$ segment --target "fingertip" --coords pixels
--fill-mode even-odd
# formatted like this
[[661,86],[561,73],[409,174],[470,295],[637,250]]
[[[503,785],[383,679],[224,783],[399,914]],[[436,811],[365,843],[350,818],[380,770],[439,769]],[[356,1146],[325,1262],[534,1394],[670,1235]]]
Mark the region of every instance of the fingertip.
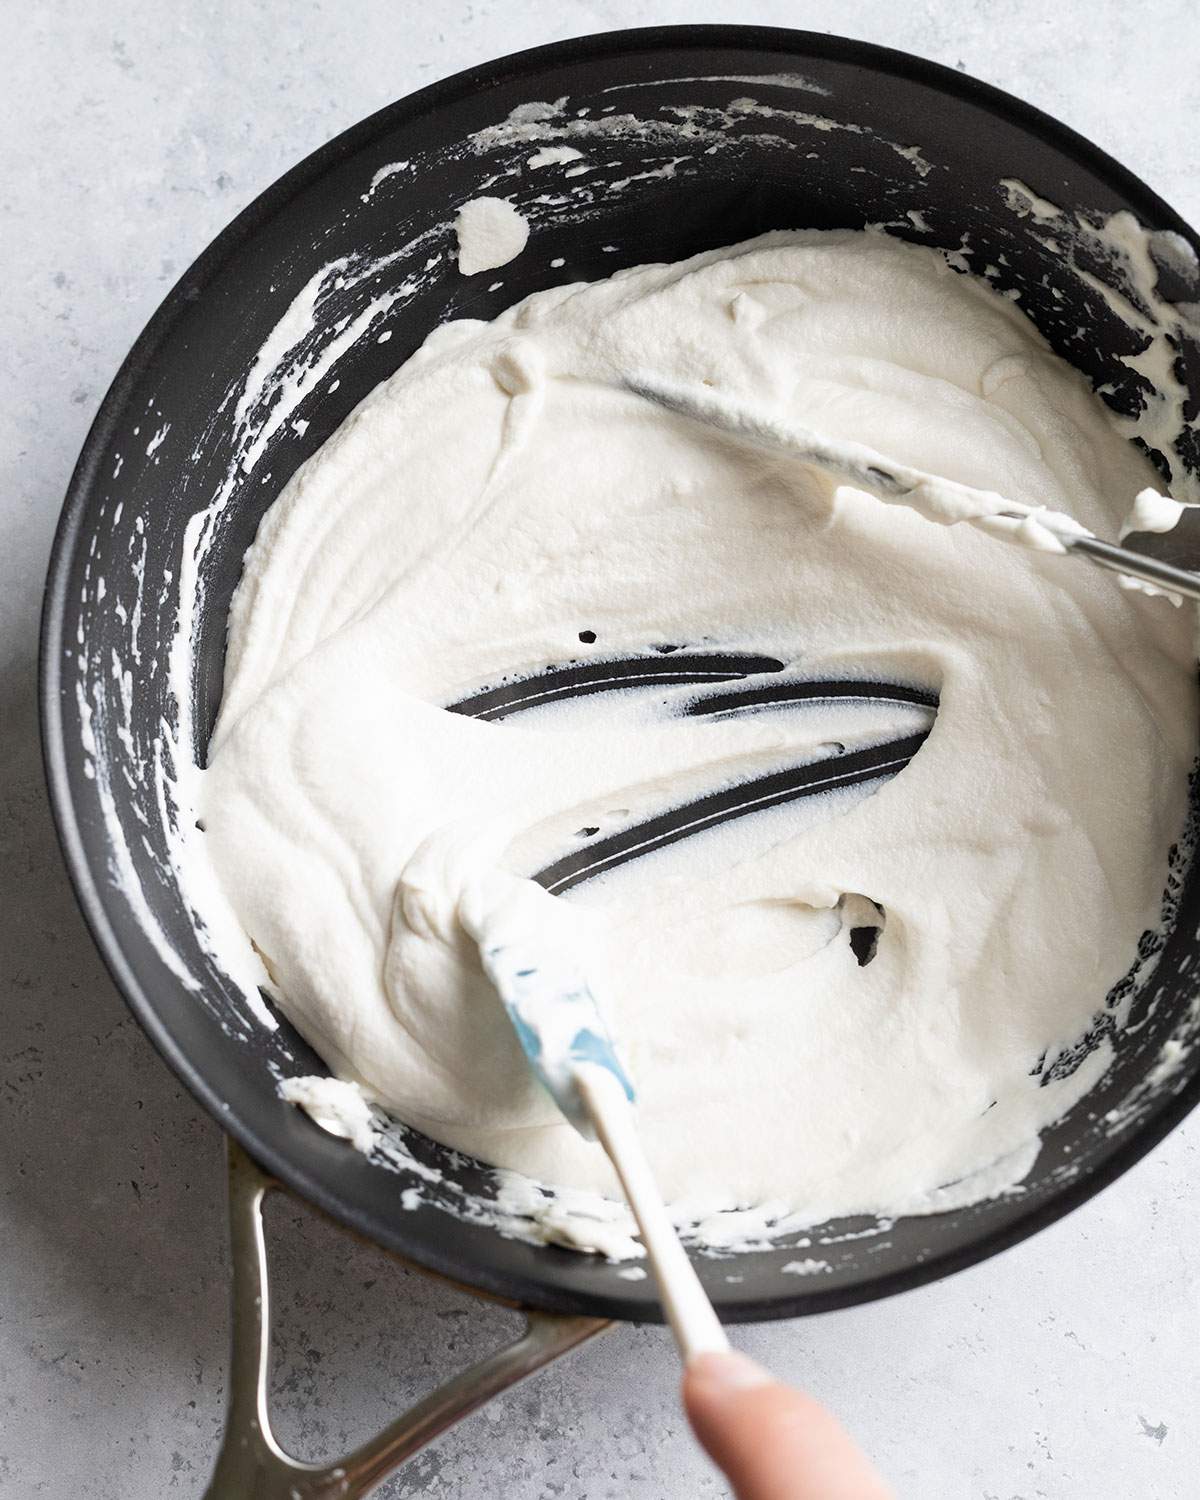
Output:
[[830,1413],[811,1396],[778,1381],[753,1360],[737,1352],[699,1355],[686,1366],[683,1384],[683,1402],[693,1430],[708,1454],[729,1477],[740,1500],[845,1500],[887,1500],[888,1491],[871,1466]]

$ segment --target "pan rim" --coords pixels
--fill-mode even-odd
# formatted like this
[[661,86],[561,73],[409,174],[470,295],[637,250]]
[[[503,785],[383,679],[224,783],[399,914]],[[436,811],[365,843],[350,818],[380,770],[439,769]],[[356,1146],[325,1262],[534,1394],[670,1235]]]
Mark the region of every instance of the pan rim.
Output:
[[[465,97],[517,79],[531,70],[669,50],[682,54],[705,48],[772,53],[859,65],[876,74],[914,82],[970,104],[1058,150],[1113,187],[1143,221],[1179,234],[1200,253],[1200,238],[1174,210],[1133,173],[1070,127],[1006,92],[942,64],[873,43],[789,28],[708,24],[634,28],[585,35],[530,48],[454,73],[376,111],[309,154],[254,198],[203,250],[159,305],[123,361],[98,410],[70,478],[50,553],[40,621],[38,696],[43,765],[58,844],[84,922],[117,989],[161,1057],[210,1116],[287,1188],[334,1219],[414,1265],[472,1291],[528,1307],[631,1321],[662,1321],[659,1306],[605,1291],[569,1290],[520,1273],[498,1272],[471,1257],[445,1252],[427,1235],[404,1233],[328,1185],[310,1163],[297,1158],[221,1097],[221,1091],[177,1041],[148,991],[135,977],[109,916],[108,901],[117,898],[88,855],[70,786],[62,712],[66,589],[103,454],[133,391],[151,365],[182,312],[201,295],[231,258],[285,203],[383,132]],[[1183,1087],[1144,1118],[1094,1170],[977,1239],[902,1269],[872,1275],[843,1288],[794,1290],[746,1301],[716,1302],[726,1322],[755,1322],[826,1312],[911,1290],[979,1263],[1053,1224],[1107,1187],[1162,1141],[1200,1101],[1199,1070]]]

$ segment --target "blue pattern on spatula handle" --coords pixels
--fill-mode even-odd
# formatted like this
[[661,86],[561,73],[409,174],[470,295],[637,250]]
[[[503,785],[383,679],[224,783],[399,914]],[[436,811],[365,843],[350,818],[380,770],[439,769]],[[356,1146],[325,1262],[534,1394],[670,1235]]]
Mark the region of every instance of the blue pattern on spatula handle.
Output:
[[523,941],[490,943],[485,940],[480,949],[483,966],[501,998],[522,1047],[534,1071],[564,1115],[587,1140],[596,1137],[575,1082],[575,1068],[584,1063],[602,1066],[615,1076],[631,1103],[635,1098],[634,1084],[617,1056],[612,1039],[588,983],[570,957],[544,949],[538,950]]

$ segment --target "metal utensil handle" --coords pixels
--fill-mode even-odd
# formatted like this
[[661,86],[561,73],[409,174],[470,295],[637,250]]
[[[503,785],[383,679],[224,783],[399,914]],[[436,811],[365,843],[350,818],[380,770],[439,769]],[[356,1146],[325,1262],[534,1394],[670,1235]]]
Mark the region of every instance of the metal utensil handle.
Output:
[[267,1194],[283,1186],[260,1169],[232,1139],[228,1144],[232,1293],[232,1347],[227,1418],[222,1445],[204,1500],[345,1500],[366,1495],[407,1458],[492,1398],[611,1325],[604,1319],[529,1312],[523,1336],[447,1382],[348,1455],[332,1464],[305,1464],[286,1453],[275,1438],[270,1423],[267,1382],[270,1330],[267,1257],[262,1212]]
[[1085,555],[1094,563],[1109,570],[1128,575],[1173,591],[1188,598],[1200,601],[1200,575],[1163,561],[1092,537],[1064,538],[1068,550]]

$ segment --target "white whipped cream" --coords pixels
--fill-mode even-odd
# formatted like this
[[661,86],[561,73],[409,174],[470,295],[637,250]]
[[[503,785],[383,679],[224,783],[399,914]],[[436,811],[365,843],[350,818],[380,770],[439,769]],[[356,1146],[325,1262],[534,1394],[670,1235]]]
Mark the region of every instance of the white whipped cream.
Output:
[[[1056,358],[1013,304],[926,251],[875,235],[806,231],[535,295],[491,323],[451,323],[367,399],[292,481],[265,518],[232,608],[225,697],[201,791],[207,845],[231,902],[266,961],[281,1005],[332,1066],[437,1140],[572,1190],[613,1188],[604,1153],[581,1140],[536,1086],[457,914],[468,881],[492,865],[524,876],[609,833],[740,780],[926,729],[930,711],[889,702],[690,717],[694,683],[594,695],[489,723],[444,708],[513,674],[664,649],[759,652],[783,664],[778,681],[870,678],[932,688],[941,701],[930,737],[893,780],[785,805],[691,837],[572,889],[589,975],[639,1084],[642,1131],[663,1190],[692,1221],[743,1207],[761,1224],[946,1206],[1010,1188],[1034,1161],[1037,1132],[1087,1090],[1107,1065],[1107,1043],[1059,1068],[1157,919],[1168,847],[1182,824],[1197,707],[1187,618],[1120,593],[1102,573],[888,505],[803,462],[678,415],[622,387],[633,373],[710,391],[729,407],[868,447],[951,484],[1062,512],[1103,535],[1154,475],[1077,373]],[[883,913],[874,959],[862,967],[849,943],[871,910]]]
[[456,216],[455,227],[458,244],[458,267],[462,274],[469,275],[504,265],[521,253],[527,243],[530,231],[528,222],[516,207],[505,198],[482,196],[464,203]]
[[[1121,525],[1119,539],[1123,542],[1127,536],[1136,533],[1167,533],[1176,527],[1188,507],[1151,487],[1137,493],[1132,509]],[[1119,585],[1127,591],[1165,599],[1177,607],[1184,601],[1179,593],[1146,580],[1125,574],[1118,574]]]
[[1119,539],[1123,542],[1127,536],[1134,533],[1166,533],[1174,529],[1188,507],[1151,487],[1137,493],[1132,509],[1121,525]]
[[308,1075],[280,1080],[278,1091],[281,1097],[303,1109],[320,1127],[336,1137],[351,1141],[359,1151],[369,1154],[376,1144],[377,1132],[369,1103],[356,1083],[317,1075]]
[[584,153],[576,148],[567,146],[549,146],[540,150],[529,158],[527,164],[530,169],[538,170],[554,165],[571,163],[582,159]]

